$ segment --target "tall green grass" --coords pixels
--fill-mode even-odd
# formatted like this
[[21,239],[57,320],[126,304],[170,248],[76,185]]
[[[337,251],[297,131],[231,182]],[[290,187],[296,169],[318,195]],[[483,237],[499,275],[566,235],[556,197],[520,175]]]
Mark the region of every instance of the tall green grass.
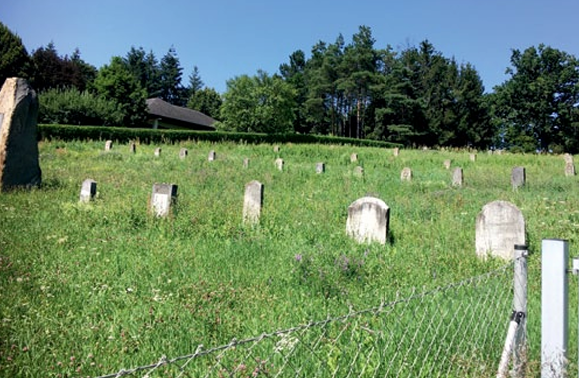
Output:
[[[498,260],[479,261],[474,252],[475,218],[485,204],[498,199],[513,202],[525,214],[530,251],[529,271],[531,356],[538,357],[540,322],[540,241],[544,238],[564,238],[576,246],[579,223],[579,195],[577,177],[564,177],[564,160],[558,156],[480,154],[474,163],[466,152],[404,150],[395,158],[391,150],[376,148],[286,144],[275,154],[271,145],[191,142],[162,146],[162,156],[154,158],[154,145],[137,145],[137,154],[130,154],[128,145],[116,145],[106,153],[102,142],[50,142],[40,142],[40,160],[44,183],[39,190],[0,193],[0,376],[93,376],[154,362],[162,355],[177,356],[192,353],[198,345],[213,346],[310,321],[374,306],[414,287],[433,288],[492,270],[504,264]],[[358,245],[344,234],[348,205],[367,193],[381,198],[391,207],[390,242],[386,245]],[[147,205],[153,183],[163,182],[179,185],[177,205],[170,219],[155,219],[148,214]],[[253,179],[265,184],[264,206],[259,227],[244,227],[241,222],[244,185]],[[88,177],[98,182],[98,197],[88,205],[77,203],[81,184]],[[527,186],[514,192],[510,185],[510,171],[514,165],[527,167]],[[442,166],[445,159],[464,169],[465,181],[463,188],[451,187],[451,172]],[[365,177],[354,177],[350,153],[357,151]],[[413,181],[400,182],[400,171],[407,166],[413,169]],[[273,162],[278,155],[286,161],[283,173],[276,169]],[[325,174],[315,174],[315,163],[326,162]],[[188,148],[190,154],[182,161],[178,156],[180,148]],[[216,150],[217,161],[207,162],[209,150]],[[570,356],[576,351],[576,336],[572,336]],[[242,169],[244,157],[250,158],[249,168]],[[505,331],[510,314],[505,314]]]

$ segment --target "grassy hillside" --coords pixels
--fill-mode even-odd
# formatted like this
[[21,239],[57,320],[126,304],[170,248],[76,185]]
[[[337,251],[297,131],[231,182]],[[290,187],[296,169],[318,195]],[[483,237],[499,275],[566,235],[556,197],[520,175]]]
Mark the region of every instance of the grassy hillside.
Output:
[[[412,287],[434,288],[501,267],[503,261],[480,261],[474,253],[475,219],[484,204],[499,199],[512,202],[522,210],[527,222],[528,243],[531,251],[529,274],[532,310],[529,321],[533,353],[537,352],[539,338],[540,241],[544,238],[564,238],[576,246],[579,223],[579,196],[577,177],[565,177],[562,156],[500,155],[479,154],[475,163],[466,152],[402,150],[398,158],[388,149],[339,146],[283,145],[277,154],[271,145],[188,143],[162,146],[162,156],[154,158],[155,145],[138,145],[136,154],[130,154],[128,145],[116,145],[106,153],[102,142],[51,142],[40,142],[40,158],[44,184],[39,190],[0,193],[0,376],[93,376],[148,363],[162,355],[177,356],[192,353],[199,344],[213,346],[266,332],[370,307],[410,292]],[[390,242],[386,245],[358,245],[344,235],[348,205],[368,193],[383,199],[391,209]],[[171,219],[155,219],[148,215],[147,205],[153,183],[173,183],[179,185],[177,205]],[[260,227],[250,228],[242,226],[243,187],[253,179],[265,184],[264,205]],[[81,184],[88,177],[98,182],[97,200],[87,205],[77,203]],[[510,184],[510,173],[513,166],[526,166],[527,186],[514,192]],[[465,183],[462,188],[451,187],[451,172],[442,166],[445,159],[464,169]],[[350,153],[357,152],[365,177],[354,177]],[[413,169],[413,181],[400,182],[400,171],[407,166]],[[286,162],[282,173],[273,164],[278,155]],[[325,174],[315,174],[315,163],[326,162]],[[190,153],[184,160],[179,159],[179,149],[185,147]],[[216,150],[217,161],[207,162],[209,150]],[[242,168],[245,157],[250,159],[249,168]]]

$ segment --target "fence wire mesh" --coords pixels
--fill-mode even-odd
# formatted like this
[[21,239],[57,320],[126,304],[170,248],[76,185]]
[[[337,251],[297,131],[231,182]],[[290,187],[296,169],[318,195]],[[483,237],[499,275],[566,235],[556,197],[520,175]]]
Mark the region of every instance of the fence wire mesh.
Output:
[[390,302],[360,311],[351,310],[347,314],[261,335],[243,340],[232,340],[229,344],[207,349],[201,344],[193,354],[170,359],[164,356],[151,365],[122,370],[100,378],[126,377],[282,377],[495,377],[513,304],[512,279],[512,263],[492,272],[428,291],[413,290],[410,294]]

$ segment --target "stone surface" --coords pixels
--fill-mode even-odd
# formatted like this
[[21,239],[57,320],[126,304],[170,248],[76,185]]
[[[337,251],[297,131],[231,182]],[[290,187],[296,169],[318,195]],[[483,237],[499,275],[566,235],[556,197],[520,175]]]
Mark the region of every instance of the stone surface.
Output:
[[87,179],[85,180],[84,180],[81,187],[80,196],[80,202],[86,203],[91,201],[96,195],[97,191],[97,182],[91,179]]
[[393,154],[395,157],[399,156],[399,152],[400,152],[399,148],[394,148],[393,153]]
[[400,177],[401,181],[411,181],[412,177],[412,171],[409,167],[405,167],[401,172],[401,173]]
[[247,168],[249,167],[250,159],[248,158],[244,158],[243,163],[243,168]]
[[521,211],[514,204],[504,201],[495,201],[485,205],[477,217],[476,222],[476,252],[479,257],[496,256],[505,259],[512,259],[514,255],[514,244],[526,245],[526,240],[525,221]]
[[565,176],[571,177],[569,176],[575,176],[576,174],[574,163],[572,161],[570,162],[566,162],[565,165]]
[[367,196],[359,199],[352,203],[348,208],[348,216],[346,226],[346,231],[348,235],[360,243],[366,243],[377,242],[381,244],[385,244],[388,236],[389,220],[389,207],[381,199]]
[[152,195],[150,203],[150,209],[153,214],[158,217],[165,217],[171,214],[171,209],[175,202],[176,202],[178,186],[173,184],[154,184],[152,190]]
[[565,153],[563,156],[565,162],[568,163],[574,163],[573,157],[574,156],[568,153]]
[[283,159],[279,158],[278,157],[275,161],[275,165],[276,167],[279,171],[283,171],[284,167],[284,163]]
[[358,161],[358,154],[356,153],[352,153],[350,157],[350,162],[353,163]]
[[462,187],[464,182],[463,172],[462,168],[458,167],[453,170],[452,175],[452,186],[458,187]]
[[208,155],[208,161],[211,162],[216,160],[216,152],[213,150],[211,150]]
[[473,153],[472,152],[469,156],[470,161],[472,162],[476,162],[477,156],[477,155]]
[[277,145],[276,144],[273,148],[273,150],[275,153],[279,153],[280,151],[280,147]]
[[112,148],[113,144],[112,140],[107,140],[105,143],[105,151],[110,151]]
[[317,163],[316,164],[316,173],[319,174],[320,174],[325,172],[325,163],[321,162]]
[[162,149],[159,147],[160,148],[156,148],[154,151],[154,155],[157,157],[161,156]]
[[524,167],[515,167],[512,169],[511,176],[511,182],[512,188],[516,190],[520,187],[524,186],[526,182],[526,172]]
[[135,154],[136,152],[136,143],[134,142],[130,142],[129,146],[129,150],[131,154],[132,153]]
[[353,171],[353,175],[356,177],[360,178],[363,177],[364,173],[364,171],[363,167],[359,166],[356,166]]
[[179,154],[179,158],[181,159],[185,159],[188,155],[188,150],[185,148],[181,148]]
[[264,185],[258,181],[254,180],[249,183],[245,186],[245,190],[243,212],[243,223],[251,225],[258,224],[260,219],[261,211],[263,203],[263,199]]
[[37,134],[38,99],[35,92],[24,79],[16,78],[7,78],[0,91],[0,190],[7,190],[18,187],[34,187],[41,184],[41,171],[39,163],[39,158]]
[[443,164],[446,169],[450,169],[451,165],[451,160],[445,160]]

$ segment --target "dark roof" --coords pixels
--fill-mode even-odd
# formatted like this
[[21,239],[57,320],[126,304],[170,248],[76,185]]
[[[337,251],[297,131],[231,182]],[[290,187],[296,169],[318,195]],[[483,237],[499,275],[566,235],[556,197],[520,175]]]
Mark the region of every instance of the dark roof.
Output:
[[168,121],[175,121],[179,124],[184,125],[188,124],[194,127],[212,130],[216,128],[212,126],[216,121],[212,118],[198,111],[173,105],[158,98],[146,99],[149,116],[158,117]]

